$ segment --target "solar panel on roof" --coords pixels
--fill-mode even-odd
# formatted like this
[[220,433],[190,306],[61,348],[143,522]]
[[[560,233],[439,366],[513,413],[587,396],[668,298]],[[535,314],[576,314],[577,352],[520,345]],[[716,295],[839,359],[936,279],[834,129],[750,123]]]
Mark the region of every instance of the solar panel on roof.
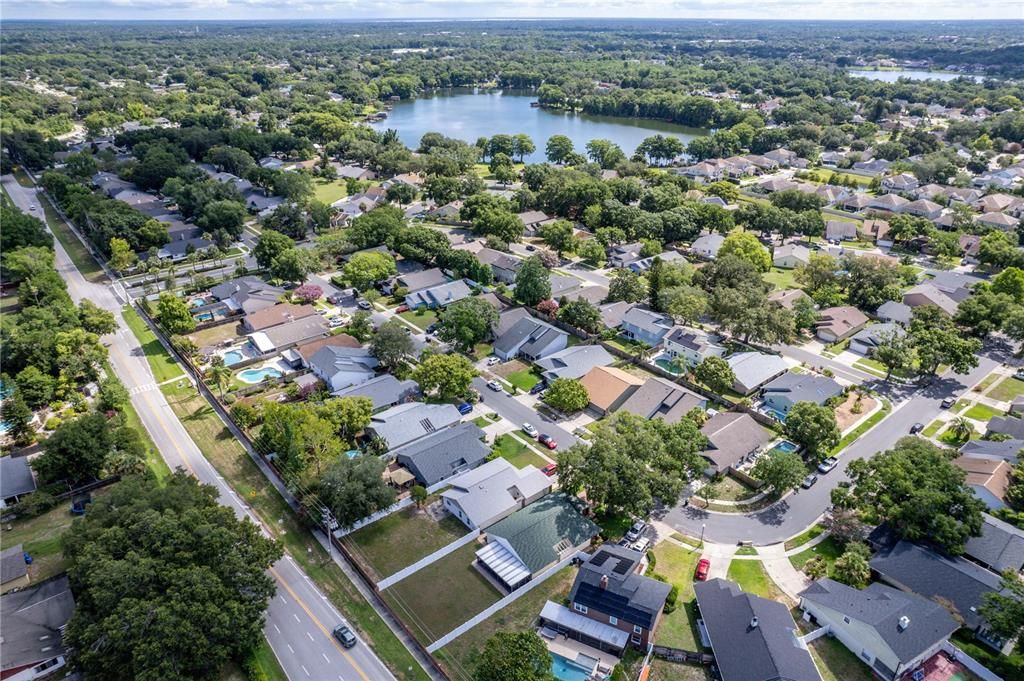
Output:
[[604,552],[600,552],[591,558],[590,563],[596,566],[602,566],[611,555],[605,552]]
[[622,560],[620,560],[617,565],[612,569],[615,574],[623,575],[629,572],[632,566],[630,562]]

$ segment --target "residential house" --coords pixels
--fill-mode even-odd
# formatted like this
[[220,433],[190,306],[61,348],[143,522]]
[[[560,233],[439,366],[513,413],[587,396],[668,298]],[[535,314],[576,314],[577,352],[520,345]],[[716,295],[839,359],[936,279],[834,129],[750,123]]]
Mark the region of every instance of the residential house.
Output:
[[688,367],[693,367],[699,364],[708,357],[723,357],[727,351],[720,337],[703,331],[687,327],[677,326],[664,338],[664,352],[674,358],[680,358]]
[[491,267],[494,279],[497,282],[508,284],[514,284],[516,275],[523,262],[522,260],[511,255],[489,248],[482,248],[476,255],[480,262]]
[[981,536],[968,538],[963,555],[970,560],[993,572],[1002,573],[1008,569],[1016,573],[1024,572],[1024,531],[1012,525],[987,514],[983,514]]
[[632,340],[644,343],[652,348],[660,345],[665,337],[674,328],[674,323],[671,317],[646,308],[635,306],[627,311],[623,317],[620,325],[623,335]]
[[351,179],[359,181],[364,181],[371,180],[376,178],[376,174],[373,170],[367,169],[357,165],[344,165],[336,168],[336,173],[339,178],[343,180]]
[[300,360],[303,367],[309,368],[311,359],[315,353],[325,346],[332,346],[350,348],[358,348],[362,347],[361,343],[354,338],[346,334],[342,333],[343,334],[331,335],[321,338],[317,338],[297,344],[294,349]]
[[903,592],[881,583],[873,583],[863,589],[856,589],[828,578],[818,580],[800,594],[800,607],[811,621],[828,630],[828,634],[838,640],[854,655],[860,658],[882,679],[889,680],[902,678],[917,670],[924,662],[942,650],[952,633],[959,629],[959,623],[939,604],[915,594]]
[[552,355],[566,348],[568,344],[568,334],[557,328],[526,313],[516,321],[503,333],[495,338],[492,352],[498,357],[506,361],[521,355],[530,361],[536,361]]
[[902,211],[903,213],[932,220],[939,218],[942,214],[944,210],[942,206],[927,199],[918,199],[903,206]]
[[608,266],[611,268],[622,268],[642,258],[640,254],[644,246],[643,242],[634,242],[630,243],[616,245],[611,247],[608,252]]
[[553,218],[541,211],[532,210],[517,214],[517,216],[523,226],[524,233],[530,236],[535,235],[542,225],[553,221]]
[[1016,206],[1022,202],[1022,199],[1008,194],[1000,193],[990,194],[971,202],[973,207],[981,213],[999,212],[1003,212]]
[[707,403],[705,398],[685,388],[660,377],[654,377],[649,379],[629,396],[619,409],[637,415],[647,420],[659,418],[670,424],[676,424],[693,409],[705,410]]
[[398,286],[403,287],[410,293],[414,293],[421,290],[432,288],[445,284],[449,281],[441,269],[436,267],[420,271],[397,276],[396,281]]
[[359,397],[371,399],[373,412],[377,412],[392,407],[401,403],[413,401],[420,396],[420,390],[418,384],[411,380],[400,380],[390,374],[384,374],[364,382],[333,392],[334,397]]
[[963,253],[963,257],[969,264],[979,264],[978,255],[980,250],[981,236],[972,234],[961,234],[958,239],[958,245]]
[[664,251],[657,255],[639,259],[626,265],[628,269],[638,274],[647,271],[653,264],[655,259],[659,259],[664,263],[668,263],[685,261],[686,259],[682,254],[677,251]]
[[704,161],[687,167],[681,168],[678,173],[698,182],[709,183],[717,181],[723,178],[726,174],[724,166],[720,165],[715,162]]
[[963,456],[976,456],[1002,458],[1014,465],[1018,462],[1019,456],[1024,450],[1024,437],[1011,437],[1006,440],[970,440],[962,445],[959,451]]
[[6,593],[14,589],[20,589],[29,585],[30,581],[23,545],[21,543],[8,547],[0,551],[0,593]]
[[597,366],[592,369],[579,380],[587,391],[590,400],[589,407],[602,416],[616,411],[646,380],[615,367],[607,366]]
[[873,197],[865,193],[855,193],[844,200],[840,206],[843,210],[851,212],[860,212],[869,208]]
[[840,204],[851,195],[851,191],[844,187],[829,185],[822,185],[815,188],[814,194],[823,199],[824,205],[829,206]]
[[905,292],[903,298],[903,303],[911,308],[927,305],[935,305],[951,316],[957,314],[958,302],[950,297],[947,293],[941,290],[931,282],[926,282],[914,286]]
[[461,414],[453,404],[430,404],[419,402],[408,402],[390,408],[373,416],[365,431],[369,437],[382,439],[392,450],[420,439],[436,431],[448,429],[461,421]]
[[597,367],[605,367],[614,363],[615,359],[604,347],[598,344],[578,345],[569,347],[549,355],[536,361],[537,367],[541,369],[544,380],[548,383],[560,378],[573,379],[578,379]]
[[243,328],[248,332],[263,331],[272,327],[318,315],[316,309],[311,305],[306,304],[300,305],[288,303],[282,303],[247,314],[242,323]]
[[861,173],[878,176],[884,174],[890,167],[892,163],[884,159],[873,159],[868,161],[861,161],[853,163],[852,169]]
[[1001,212],[988,212],[978,217],[976,222],[985,226],[1006,231],[1012,231],[1016,230],[1020,223],[1018,219]]
[[870,357],[884,340],[891,337],[902,337],[907,333],[901,324],[894,322],[886,322],[865,327],[851,337],[848,349],[855,353]]
[[223,282],[212,287],[209,292],[213,297],[226,304],[229,310],[247,315],[277,305],[280,299],[285,293],[284,289],[272,286],[255,276],[245,276]]
[[902,208],[910,202],[898,194],[883,194],[868,201],[868,208],[878,210],[896,213],[901,212]]
[[550,287],[550,298],[554,300],[559,300],[563,297],[565,297],[571,292],[579,289],[584,282],[576,277],[556,274],[550,274],[548,278]]
[[919,182],[916,177],[908,173],[901,173],[896,175],[883,178],[881,182],[881,187],[880,191],[883,193],[890,193],[894,192],[898,193],[911,192],[919,187]]
[[952,462],[966,473],[965,484],[971,488],[977,498],[983,502],[991,512],[1006,507],[1006,495],[1009,489],[1012,477],[1012,467],[1005,459],[996,457],[989,458],[978,456],[960,456]]
[[0,510],[18,502],[22,496],[32,493],[36,488],[36,483],[33,471],[26,456],[7,455],[0,458]]
[[553,484],[550,478],[534,466],[528,465],[521,469],[515,467],[508,460],[498,457],[449,480],[450,487],[441,494],[443,507],[471,530],[484,529],[549,493]]
[[768,382],[789,371],[789,367],[783,358],[777,355],[772,355],[753,351],[737,353],[725,358],[736,378],[732,389],[742,395],[749,395]]
[[284,203],[284,199],[277,196],[268,196],[262,190],[258,190],[254,188],[243,195],[243,201],[250,212],[265,215],[272,211]]
[[599,285],[585,285],[567,293],[564,297],[569,301],[585,300],[593,305],[598,306],[608,297],[609,290],[607,287]]
[[486,461],[491,449],[484,441],[485,433],[470,421],[453,426],[430,432],[408,443],[391,449],[390,454],[396,462],[410,471],[418,483],[426,487],[430,487],[442,481],[480,466]]
[[697,238],[691,245],[690,250],[695,254],[706,259],[715,259],[721,246],[725,239],[723,235],[714,232],[713,234],[703,235]]
[[580,500],[561,492],[547,495],[510,515],[487,529],[485,546],[476,551],[478,567],[509,591],[514,591],[555,563],[568,558],[590,545],[592,539],[600,533],[600,527],[582,514]]
[[693,584],[701,621],[707,634],[722,681],[820,681],[821,678],[806,646],[800,639],[800,633],[792,619],[787,606],[779,602],[741,591],[740,587],[732,582],[717,578]]
[[616,329],[620,327],[623,319],[627,313],[638,304],[625,301],[617,301],[615,302],[607,303],[599,306],[602,322],[606,328],[612,329]]
[[912,308],[904,303],[896,301],[889,301],[879,306],[875,313],[876,317],[883,322],[891,322],[900,324],[904,326],[909,324],[912,318]]
[[764,153],[763,156],[775,162],[784,167],[794,165],[800,158],[796,152],[783,148],[779,148]]
[[412,187],[418,190],[424,185],[425,179],[423,176],[416,173],[404,173],[395,176],[388,181],[388,185],[400,184],[404,184]]
[[902,590],[912,592],[933,600],[940,599],[950,604],[964,622],[963,626],[976,633],[979,640],[1005,653],[1012,647],[1014,641],[1003,641],[991,631],[979,611],[984,602],[984,593],[999,592],[1001,585],[1001,576],[961,557],[949,557],[927,548],[907,541],[899,541],[889,546],[884,547],[869,560],[870,568],[886,583]]
[[700,430],[708,441],[707,447],[700,454],[709,461],[715,475],[721,475],[743,463],[749,456],[761,450],[773,439],[774,435],[755,421],[749,414],[738,412],[719,412],[706,421]]
[[754,187],[755,190],[766,194],[795,189],[798,183],[787,178],[777,177],[768,177],[758,182]]
[[811,402],[820,406],[843,393],[843,387],[831,378],[815,374],[787,372],[764,386],[763,393],[764,403],[777,413],[786,414],[799,402]]
[[31,681],[65,675],[59,672],[66,664],[67,649],[64,644],[63,633],[74,611],[75,604],[67,575],[62,575],[17,592],[5,594],[0,600],[0,638],[3,642],[4,652],[0,665],[0,677],[7,681]]
[[472,291],[463,279],[458,279],[453,281],[421,290],[408,294],[405,298],[405,304],[411,309],[416,309],[422,307],[429,309],[443,308],[452,303],[470,296]]
[[859,237],[856,223],[843,220],[829,220],[826,224],[826,229],[825,233],[826,239],[830,241],[855,240]]
[[770,303],[777,303],[782,307],[792,311],[799,300],[806,299],[813,302],[809,295],[801,289],[781,289],[769,292],[767,299]]
[[326,345],[316,351],[308,360],[309,367],[315,375],[326,383],[330,391],[334,392],[355,385],[367,382],[375,376],[375,370],[380,364],[368,349]]
[[314,339],[327,337],[329,333],[329,327],[322,317],[315,315],[282,324],[257,332],[247,334],[253,346],[262,354],[284,351],[304,342]]
[[816,337],[828,343],[834,343],[848,338],[862,329],[869,320],[860,310],[852,306],[837,306],[820,311],[815,327]]
[[628,644],[645,651],[652,642],[663,613],[665,602],[672,587],[667,583],[640,574],[643,556],[640,552],[621,546],[605,544],[585,562],[581,564],[569,595],[569,607],[547,601],[540,616],[542,624],[568,637],[601,650],[621,655]]
[[889,237],[890,225],[888,221],[877,219],[868,219],[863,222],[859,231],[863,237],[879,246],[890,247],[893,245],[893,241]]
[[773,263],[775,267],[787,269],[792,269],[809,263],[811,251],[807,247],[793,243],[781,245],[773,251]]

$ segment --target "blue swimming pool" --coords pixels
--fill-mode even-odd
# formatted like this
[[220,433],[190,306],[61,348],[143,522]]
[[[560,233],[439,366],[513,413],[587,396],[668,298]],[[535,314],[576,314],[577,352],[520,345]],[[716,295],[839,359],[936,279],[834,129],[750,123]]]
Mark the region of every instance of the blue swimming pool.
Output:
[[253,384],[259,383],[268,378],[279,378],[283,375],[281,371],[272,367],[265,367],[257,369],[247,369],[238,373],[238,377],[242,382]]
[[560,681],[586,681],[590,674],[591,669],[584,667],[569,659],[554,653],[550,653],[552,660],[552,673],[554,677]]
[[197,322],[214,321],[214,316],[212,312],[205,312],[194,316],[194,317]]
[[229,366],[239,363],[245,359],[245,357],[241,351],[235,350],[231,350],[223,354],[224,363]]
[[772,417],[781,422],[785,422],[786,414],[780,411],[764,405],[763,410],[765,414]]
[[797,451],[798,447],[796,444],[789,441],[783,440],[776,444],[772,449],[783,452],[793,452]]

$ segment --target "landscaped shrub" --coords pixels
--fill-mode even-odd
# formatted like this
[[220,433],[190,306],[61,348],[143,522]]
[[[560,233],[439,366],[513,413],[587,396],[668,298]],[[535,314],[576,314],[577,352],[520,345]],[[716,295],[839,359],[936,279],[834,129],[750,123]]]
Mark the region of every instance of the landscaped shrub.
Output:
[[678,600],[679,590],[678,586],[672,584],[672,586],[664,604],[663,610],[665,614],[670,614],[676,609]]
[[55,430],[59,427],[61,423],[61,418],[54,416],[48,418],[44,425],[45,429],[51,431]]

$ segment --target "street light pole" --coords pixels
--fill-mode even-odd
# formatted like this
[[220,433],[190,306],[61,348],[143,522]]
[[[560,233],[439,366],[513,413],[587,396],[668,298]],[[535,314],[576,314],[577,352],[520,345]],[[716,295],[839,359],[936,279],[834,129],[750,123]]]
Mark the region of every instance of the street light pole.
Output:
[[703,545],[704,535],[706,524],[702,522],[702,527],[700,540],[700,544]]

